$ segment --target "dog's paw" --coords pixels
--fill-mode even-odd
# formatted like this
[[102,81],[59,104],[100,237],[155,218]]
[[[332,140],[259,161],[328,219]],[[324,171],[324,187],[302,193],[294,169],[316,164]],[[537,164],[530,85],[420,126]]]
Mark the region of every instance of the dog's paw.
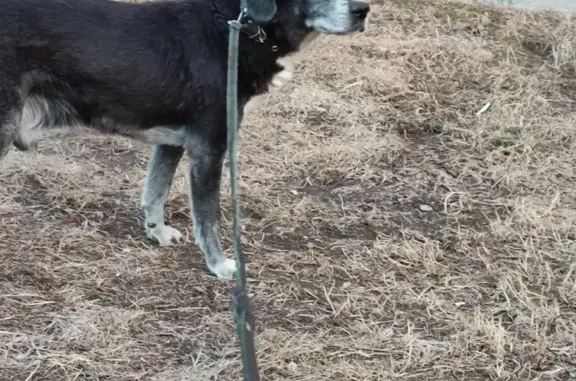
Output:
[[233,279],[235,274],[237,270],[236,261],[228,258],[224,258],[223,260],[215,265],[210,267],[209,270],[220,279]]
[[157,225],[151,229],[149,226],[146,226],[146,230],[148,238],[155,241],[159,243],[160,246],[170,246],[178,243],[183,240],[183,235],[177,230],[169,226],[163,225]]

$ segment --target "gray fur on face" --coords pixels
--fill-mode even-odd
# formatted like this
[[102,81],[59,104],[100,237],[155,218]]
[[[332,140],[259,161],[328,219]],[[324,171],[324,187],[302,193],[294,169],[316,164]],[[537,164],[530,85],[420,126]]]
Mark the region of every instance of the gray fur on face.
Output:
[[307,26],[316,30],[322,33],[348,33],[354,31],[354,19],[350,9],[351,0],[308,0],[308,16],[305,22]]

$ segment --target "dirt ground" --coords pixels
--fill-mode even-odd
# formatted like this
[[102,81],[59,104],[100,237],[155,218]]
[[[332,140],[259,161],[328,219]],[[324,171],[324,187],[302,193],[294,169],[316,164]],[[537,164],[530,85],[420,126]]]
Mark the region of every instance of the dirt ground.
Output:
[[[240,134],[240,187],[250,293],[258,324],[256,342],[262,374],[269,380],[576,380],[576,19],[549,13],[535,14],[440,1],[381,0],[374,3],[371,27],[362,36],[320,38],[301,59],[295,81],[286,91],[271,96],[259,114],[249,117]],[[188,241],[173,248],[160,248],[146,239],[138,206],[149,148],[122,138],[85,137],[43,141],[37,153],[10,152],[0,168],[0,380],[13,380],[153,380],[157,381],[240,380],[241,367],[231,312],[231,284],[208,275],[201,253],[194,245],[187,201],[186,162],[182,163],[167,206],[168,223],[184,232]],[[227,173],[223,187],[223,241],[230,254],[229,183]]]

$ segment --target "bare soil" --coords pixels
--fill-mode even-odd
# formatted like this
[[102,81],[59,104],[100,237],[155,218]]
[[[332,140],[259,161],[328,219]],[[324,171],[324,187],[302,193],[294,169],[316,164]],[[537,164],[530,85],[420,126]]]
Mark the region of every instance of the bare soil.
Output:
[[[300,59],[295,82],[284,92],[270,96],[262,110],[246,119],[239,144],[245,252],[249,269],[249,290],[258,323],[256,342],[262,374],[269,380],[576,380],[576,20],[573,16],[423,0],[376,0],[369,30],[351,37],[321,37]],[[146,239],[138,206],[149,147],[118,137],[67,138],[43,141],[35,153],[11,152],[0,166],[0,380],[158,380],[241,380],[240,361],[231,311],[231,284],[208,275],[200,251],[194,246],[187,197],[186,162],[181,165],[166,209],[169,223],[186,234],[187,242],[172,248],[160,248]],[[230,253],[229,182],[227,171],[223,187],[223,241]]]

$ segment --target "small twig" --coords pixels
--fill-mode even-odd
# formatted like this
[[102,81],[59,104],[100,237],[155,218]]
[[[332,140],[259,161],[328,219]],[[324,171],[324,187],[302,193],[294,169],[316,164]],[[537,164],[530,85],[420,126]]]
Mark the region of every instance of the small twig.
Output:
[[492,104],[491,102],[487,102],[481,109],[476,112],[476,115],[479,116],[484,113],[490,108]]

